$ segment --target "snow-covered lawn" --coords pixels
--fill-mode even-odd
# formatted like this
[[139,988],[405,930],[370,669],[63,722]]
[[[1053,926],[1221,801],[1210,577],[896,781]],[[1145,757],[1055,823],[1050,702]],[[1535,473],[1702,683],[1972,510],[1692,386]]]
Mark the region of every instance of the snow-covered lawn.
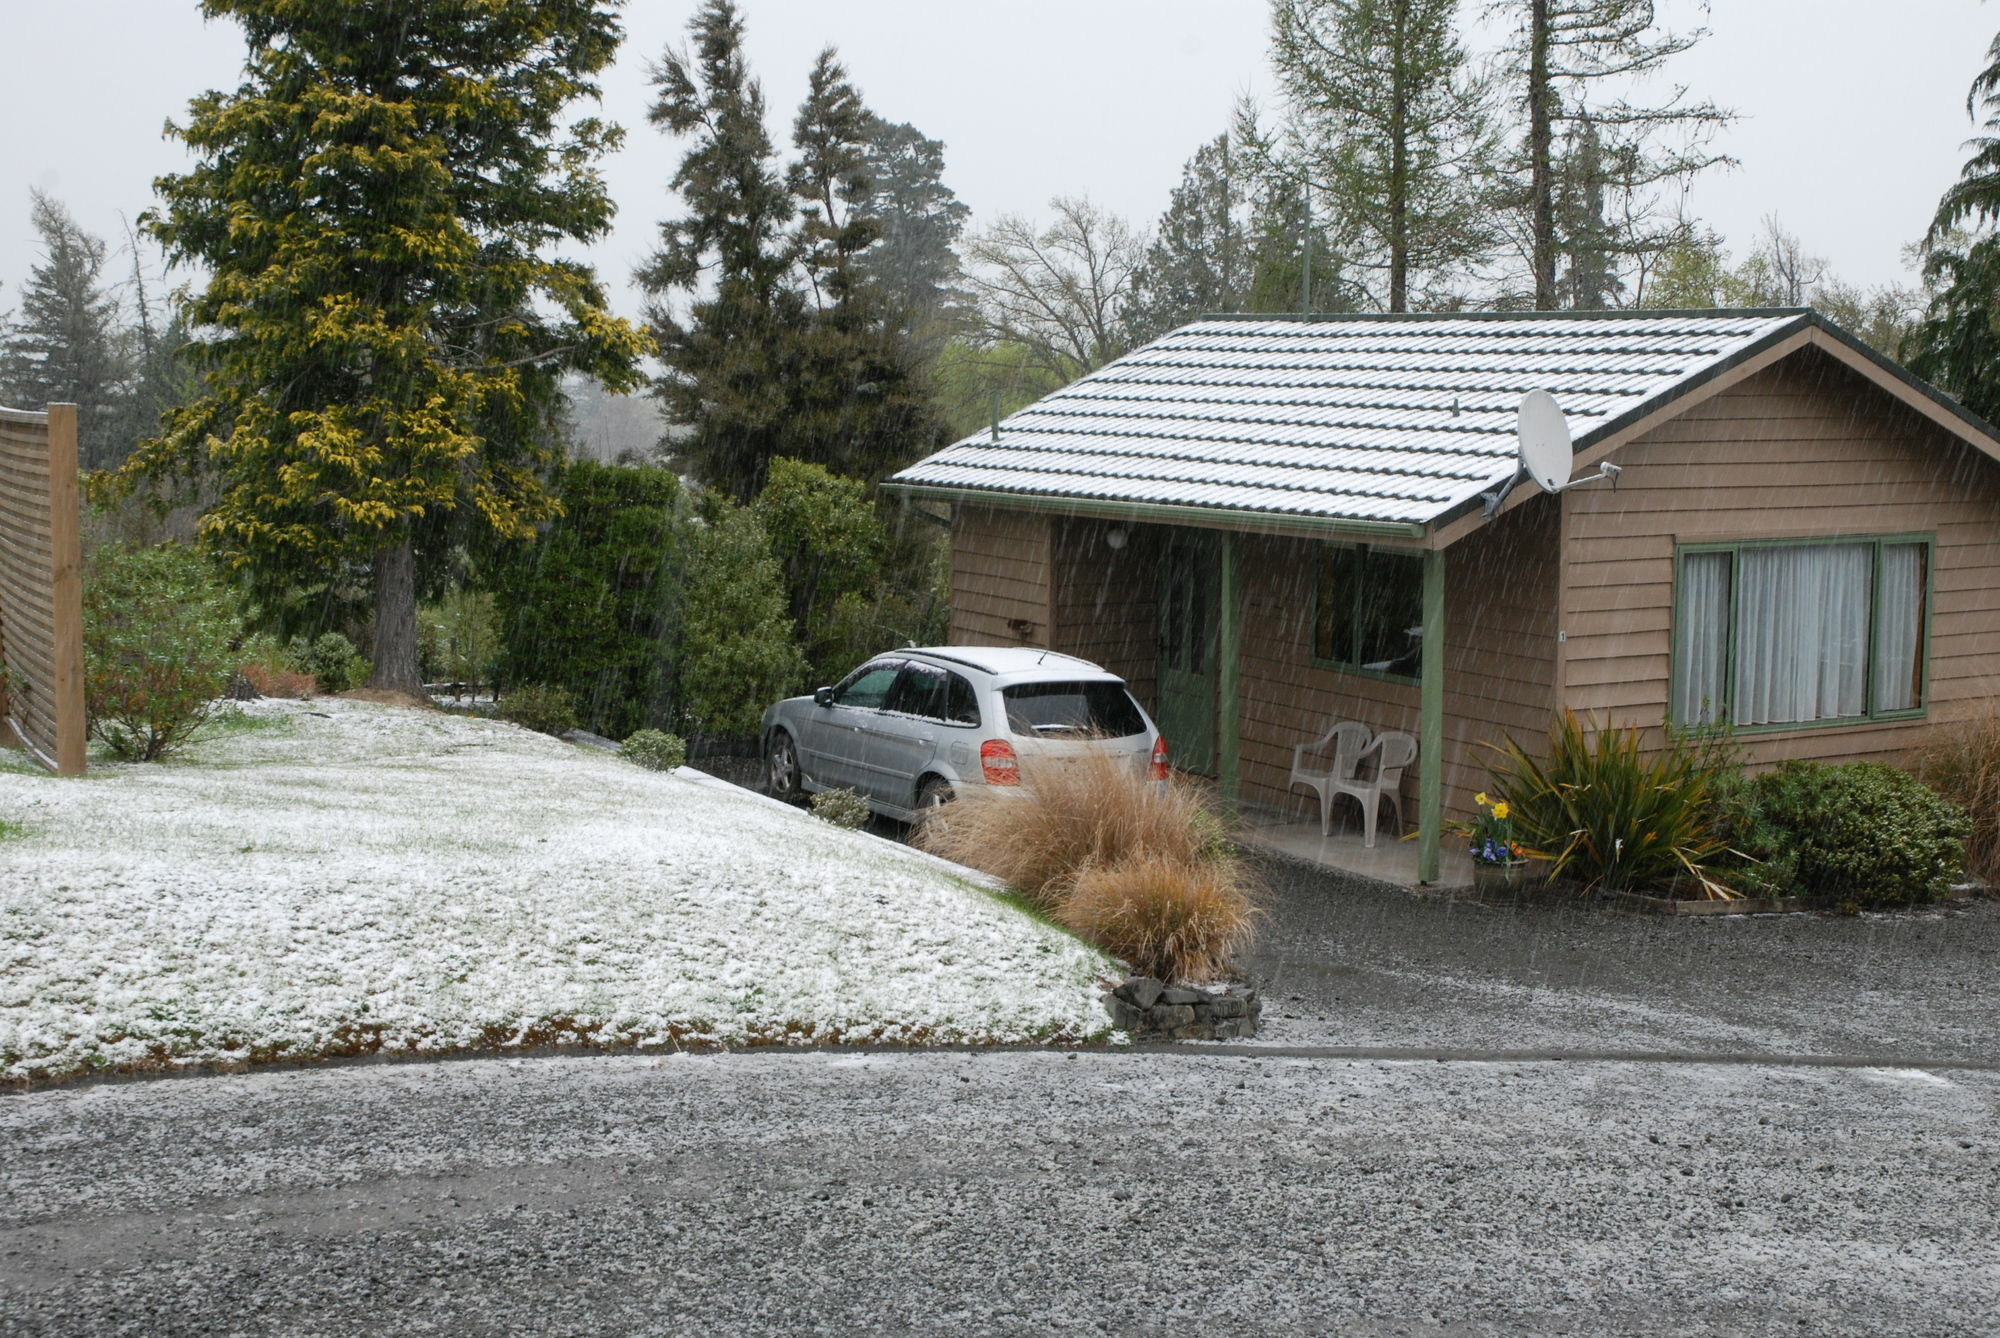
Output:
[[1115,974],[1107,959],[913,852],[728,788],[656,773],[503,724],[345,701],[258,702],[179,763],[101,767],[81,781],[50,778],[0,750],[0,813],[27,833],[0,841],[0,1076],[19,1080],[88,1071],[405,1050],[426,1051],[565,1043],[650,1047],[777,1042],[1007,1042],[1081,1039],[1107,1030],[1097,983]]

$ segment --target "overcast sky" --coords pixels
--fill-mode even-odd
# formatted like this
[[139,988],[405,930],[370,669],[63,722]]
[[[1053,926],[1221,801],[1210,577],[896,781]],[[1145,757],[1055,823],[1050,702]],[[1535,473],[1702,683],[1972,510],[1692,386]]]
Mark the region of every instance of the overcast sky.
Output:
[[[1084,193],[1142,225],[1156,219],[1193,148],[1222,129],[1241,95],[1269,99],[1265,0],[742,0],[754,73],[762,80],[781,146],[816,50],[836,44],[872,108],[946,142],[947,180],[980,220],[999,212],[1037,212],[1051,195]],[[1851,283],[1907,282],[1900,250],[1919,235],[1964,158],[1966,90],[2000,22],[2000,10],[1969,0],[1713,0],[1707,42],[1675,62],[1674,78],[1743,115],[1721,142],[1742,166],[1697,185],[1693,209],[1741,250],[1772,212]],[[33,256],[27,187],[38,184],[68,204],[86,227],[110,238],[151,201],[151,180],[188,162],[160,130],[201,90],[236,86],[244,50],[232,23],[204,24],[193,0],[0,0],[0,47],[11,56],[0,92],[6,127],[0,150],[0,312],[12,308]],[[637,312],[629,274],[652,243],[678,149],[646,124],[647,68],[668,42],[680,43],[696,0],[632,0],[624,14],[629,39],[605,81],[606,112],[628,128],[628,143],[606,171],[621,212],[617,232],[593,253],[621,311]]]

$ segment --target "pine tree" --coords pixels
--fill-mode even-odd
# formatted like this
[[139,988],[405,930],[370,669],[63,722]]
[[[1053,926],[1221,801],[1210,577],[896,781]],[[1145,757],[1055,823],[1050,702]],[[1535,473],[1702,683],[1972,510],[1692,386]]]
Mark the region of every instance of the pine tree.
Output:
[[1122,313],[1129,341],[1136,346],[1206,313],[1244,310],[1251,290],[1253,249],[1249,212],[1252,183],[1243,156],[1232,152],[1231,136],[1224,134],[1201,146],[1185,165],[1181,182],[1174,190],[1141,263],[1133,274],[1131,293]]
[[177,260],[205,265],[211,277],[186,314],[215,336],[194,345],[209,393],[170,415],[164,437],[141,448],[126,475],[204,472],[218,490],[202,521],[203,538],[236,564],[267,613],[366,562],[372,576],[374,687],[419,692],[416,600],[452,541],[523,541],[557,509],[543,476],[556,459],[561,373],[585,370],[618,387],[633,383],[644,335],[606,313],[604,294],[586,266],[543,256],[552,243],[603,235],[614,209],[592,164],[619,139],[613,126],[564,114],[614,56],[620,31],[610,10],[590,0],[446,0],[422,6],[302,5],[290,0],[203,0],[204,15],[241,23],[249,51],[244,84],[197,98],[177,135],[201,157],[194,170],[159,182],[165,209],[146,224]]
[[1602,145],[1594,124],[1586,117],[1574,127],[1558,173],[1555,212],[1559,242],[1558,294],[1561,305],[1578,310],[1603,310],[1615,306],[1625,286],[1617,270],[1618,240],[1606,215],[1607,190],[1603,173]]
[[[648,316],[667,370],[654,387],[671,418],[690,427],[692,435],[674,448],[679,460],[703,481],[746,503],[761,488],[771,459],[785,453],[792,406],[787,389],[799,374],[798,357],[808,315],[805,301],[792,284],[799,249],[790,227],[796,208],[764,124],[764,98],[743,53],[743,24],[732,0],[707,0],[692,21],[693,51],[666,51],[653,79],[658,93],[649,118],[668,133],[693,140],[671,182],[689,213],[660,224],[661,245],[636,276],[649,297]],[[677,298],[687,305],[684,317],[673,309]]]
[[1457,285],[1468,262],[1487,254],[1494,242],[1481,195],[1492,151],[1486,88],[1473,75],[1453,27],[1458,0],[1279,0],[1274,6],[1273,63],[1288,107],[1284,138],[1292,157],[1335,217],[1337,230],[1352,242],[1350,259],[1380,273],[1379,299],[1389,311],[1407,311],[1414,293],[1440,295]]
[[1990,421],[2000,420],[2000,238],[1990,227],[2000,215],[2000,35],[1988,49],[1989,64],[1972,82],[1966,110],[1983,132],[1970,142],[1975,148],[1956,181],[1942,197],[1923,245],[1925,282],[1932,295],[1924,315],[1905,343],[1909,369],[1955,395],[1966,407]]
[[861,270],[903,316],[904,332],[919,363],[927,366],[963,319],[964,298],[957,246],[969,210],[943,182],[944,144],[921,134],[914,126],[870,118],[865,149],[870,194],[861,212],[878,228],[878,240],[859,257]]
[[866,212],[873,190],[866,163],[867,137],[872,119],[831,49],[821,52],[810,77],[808,95],[796,118],[793,141],[799,153],[787,176],[801,213],[796,249],[814,302],[799,351],[788,425],[790,454],[844,476],[874,483],[941,443],[941,430],[904,335],[906,322],[891,293],[869,280],[860,258],[880,238],[879,224]]
[[129,391],[130,357],[119,321],[118,299],[101,284],[107,244],[78,226],[64,206],[39,190],[31,191],[31,221],[40,238],[43,260],[31,269],[19,313],[0,339],[0,402],[37,410],[56,402],[77,403],[80,466],[98,470],[119,463],[130,443],[118,439]]
[[1558,217],[1563,172],[1562,147],[1587,120],[1597,139],[1597,177],[1607,200],[1598,216],[1612,220],[1605,252],[1617,262],[1655,257],[1690,238],[1694,226],[1680,214],[1677,189],[1700,171],[1732,160],[1708,148],[1714,134],[1734,116],[1710,101],[1687,102],[1685,88],[1677,87],[1663,100],[1647,107],[1603,91],[1653,74],[1704,38],[1705,32],[1672,33],[1657,27],[1654,0],[1494,0],[1494,10],[1514,15],[1517,27],[1507,47],[1508,71],[1526,121],[1512,168],[1511,203],[1523,222],[1522,252],[1527,257],[1534,306],[1550,310],[1563,305],[1557,270],[1564,245]]

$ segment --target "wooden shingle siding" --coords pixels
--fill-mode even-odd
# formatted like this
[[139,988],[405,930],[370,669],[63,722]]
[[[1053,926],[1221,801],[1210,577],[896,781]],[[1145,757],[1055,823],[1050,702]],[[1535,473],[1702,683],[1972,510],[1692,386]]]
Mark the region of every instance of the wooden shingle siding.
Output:
[[[1157,646],[1157,613],[1161,527],[1076,518],[1057,518],[1053,528],[1052,646],[1091,661],[1122,677],[1148,711],[1156,710]],[[1113,549],[1106,538],[1116,528],[1126,536],[1123,546]]]
[[[963,507],[954,508],[952,527],[952,584],[951,643],[961,645],[1051,645],[1051,519],[1039,513]],[[1017,621],[1031,626],[1025,635],[1011,624]]]
[[1725,390],[1617,452],[1623,472],[1614,487],[1597,483],[1562,494],[1566,700],[1581,713],[1606,713],[1616,723],[1658,728],[1664,720],[1670,691],[1674,558],[1676,544],[1922,532],[1936,534],[1929,719],[1744,736],[1747,759],[1767,764],[1793,758],[1895,760],[1917,742],[1929,722],[1960,719],[2000,691],[2000,468],[1816,351],[1806,351]]

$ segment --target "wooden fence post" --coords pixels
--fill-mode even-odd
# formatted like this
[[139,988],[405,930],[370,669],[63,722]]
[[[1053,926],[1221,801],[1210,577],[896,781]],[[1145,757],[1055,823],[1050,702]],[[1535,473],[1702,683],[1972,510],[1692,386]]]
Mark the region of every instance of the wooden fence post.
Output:
[[51,560],[53,583],[53,636],[52,693],[56,724],[56,769],[58,775],[82,775],[86,767],[86,726],[82,645],[81,502],[78,479],[78,410],[75,404],[48,405],[48,439]]

